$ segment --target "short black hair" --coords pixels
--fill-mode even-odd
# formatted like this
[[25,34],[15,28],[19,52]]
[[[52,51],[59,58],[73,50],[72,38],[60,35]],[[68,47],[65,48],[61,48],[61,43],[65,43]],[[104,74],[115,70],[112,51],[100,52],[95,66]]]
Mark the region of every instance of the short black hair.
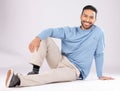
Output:
[[94,6],[90,5],[85,5],[87,6],[83,7],[82,13],[85,11],[83,10],[89,9],[95,12],[97,16],[97,10]]

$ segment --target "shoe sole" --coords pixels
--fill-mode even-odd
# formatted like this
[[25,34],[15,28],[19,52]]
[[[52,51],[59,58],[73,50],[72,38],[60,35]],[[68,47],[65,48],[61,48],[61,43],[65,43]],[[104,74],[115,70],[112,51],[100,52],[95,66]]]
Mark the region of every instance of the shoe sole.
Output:
[[11,69],[9,69],[6,76],[6,82],[5,83],[6,87],[9,87],[10,86],[10,82],[13,76],[13,70]]

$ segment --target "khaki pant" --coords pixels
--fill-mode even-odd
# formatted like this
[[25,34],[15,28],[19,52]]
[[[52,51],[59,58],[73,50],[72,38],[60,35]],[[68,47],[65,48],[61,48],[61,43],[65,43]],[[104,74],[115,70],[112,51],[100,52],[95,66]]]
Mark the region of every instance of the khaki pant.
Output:
[[34,75],[25,75],[23,76],[22,74],[18,74],[19,78],[20,78],[21,82],[20,86],[30,86],[41,85],[54,82],[60,82],[69,81],[73,81],[77,79],[78,79],[78,78],[80,74],[80,73],[76,67],[64,56],[61,53],[59,49],[55,43],[51,38],[47,38],[46,40],[42,40],[40,44],[40,46],[37,52],[35,51],[32,56],[30,63],[33,64],[41,66],[44,60],[45,57],[47,61],[47,62],[51,69],[52,70],[49,70],[45,72],[41,72],[40,74]]

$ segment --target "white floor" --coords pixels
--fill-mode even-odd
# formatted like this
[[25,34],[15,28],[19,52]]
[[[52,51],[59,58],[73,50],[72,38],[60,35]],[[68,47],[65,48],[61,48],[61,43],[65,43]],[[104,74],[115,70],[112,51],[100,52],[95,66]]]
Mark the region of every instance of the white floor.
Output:
[[[90,74],[86,80],[82,81],[78,80],[78,81],[71,82],[57,83],[50,84],[39,86],[29,87],[13,88],[6,88],[5,85],[6,71],[7,73],[8,68],[13,68],[16,70],[14,71],[20,72],[24,74],[26,74],[29,70],[30,72],[31,67],[28,63],[22,60],[21,57],[15,56],[5,54],[1,53],[3,54],[0,53],[1,56],[0,57],[2,59],[3,63],[4,64],[0,66],[0,91],[59,91],[57,90],[62,91],[104,91],[102,90],[107,91],[107,90],[112,91],[119,91],[120,89],[120,75],[116,74],[106,74],[109,75],[115,78],[115,80],[105,81],[98,80],[95,73],[90,73]],[[9,61],[11,61],[11,63],[9,62],[11,64],[6,64],[8,60]],[[19,60],[21,62],[15,62]],[[6,62],[3,60],[7,60]],[[13,64],[15,65],[12,65]]]
[[4,84],[5,76],[3,76],[5,75],[1,76],[0,83],[0,91],[59,91],[57,90],[62,91],[108,91],[106,90],[113,91],[119,91],[120,89],[120,84],[119,86],[120,82],[120,76],[116,75],[112,75],[115,77],[115,80],[109,81],[102,81],[95,79],[91,78],[87,79],[84,81],[78,81],[70,82],[58,83],[50,84],[39,86],[30,87],[14,88],[6,88]]

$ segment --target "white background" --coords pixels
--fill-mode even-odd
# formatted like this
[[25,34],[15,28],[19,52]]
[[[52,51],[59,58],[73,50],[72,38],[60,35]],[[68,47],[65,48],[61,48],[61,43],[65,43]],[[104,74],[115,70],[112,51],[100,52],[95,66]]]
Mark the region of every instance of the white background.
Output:
[[[118,0],[0,0],[0,71],[4,69],[9,67],[13,67],[15,68],[19,66],[22,70],[26,70],[23,68],[27,66],[29,61],[30,53],[28,49],[28,45],[33,38],[41,31],[47,28],[52,27],[74,26],[79,26],[80,24],[80,16],[82,9],[85,5],[91,4],[97,8],[98,10],[98,15],[97,19],[96,24],[97,25],[103,29],[104,29],[105,35],[105,43],[106,41],[105,53],[104,72],[109,73],[115,73],[119,74],[120,72],[119,70],[120,66],[120,52],[120,40],[119,42],[120,36],[120,30],[119,25],[120,17],[120,9],[119,11],[120,5],[120,1]],[[58,43],[59,48],[60,46],[59,40],[55,42]],[[92,71],[94,71],[96,67],[92,67]]]

